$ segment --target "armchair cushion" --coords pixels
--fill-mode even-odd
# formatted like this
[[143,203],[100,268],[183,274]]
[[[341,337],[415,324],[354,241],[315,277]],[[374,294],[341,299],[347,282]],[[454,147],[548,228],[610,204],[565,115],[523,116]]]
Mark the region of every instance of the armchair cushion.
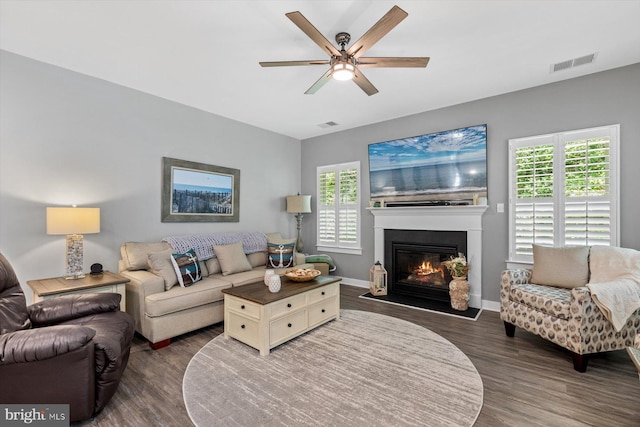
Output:
[[94,293],[90,294],[80,294],[63,296],[53,299],[43,300],[28,307],[28,313],[34,327],[40,327],[55,324],[88,315],[119,310],[121,295],[113,293]]
[[533,245],[533,256],[534,262],[531,282],[540,285],[546,285],[565,288],[571,288],[585,286],[589,280],[589,247],[562,247],[560,248],[537,245]]
[[571,298],[571,293],[570,289],[549,286],[545,286],[525,283],[526,284],[513,284],[510,288],[510,299],[517,302],[534,308],[542,312],[555,317],[568,320],[571,316],[570,306]]
[[15,363],[21,363],[39,361],[58,356],[78,349],[90,342],[97,332],[88,327],[69,325],[57,325],[42,329],[33,329],[16,331],[11,333],[0,335],[0,365],[7,365]]

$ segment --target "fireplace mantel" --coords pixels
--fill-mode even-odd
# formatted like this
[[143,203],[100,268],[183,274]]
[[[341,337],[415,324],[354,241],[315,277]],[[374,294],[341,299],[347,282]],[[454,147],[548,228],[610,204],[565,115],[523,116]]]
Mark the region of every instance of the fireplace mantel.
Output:
[[463,231],[467,231],[467,252],[466,256],[471,268],[468,279],[471,286],[469,306],[478,308],[482,308],[482,216],[489,206],[483,205],[467,205],[463,206],[413,206],[399,207],[367,208],[374,216],[374,255],[376,260],[384,260],[384,229]]

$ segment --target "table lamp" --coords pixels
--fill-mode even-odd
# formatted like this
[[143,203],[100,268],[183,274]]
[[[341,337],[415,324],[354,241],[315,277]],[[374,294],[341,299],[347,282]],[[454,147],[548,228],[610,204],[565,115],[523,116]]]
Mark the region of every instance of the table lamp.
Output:
[[66,235],[66,279],[78,279],[84,277],[83,268],[83,234],[92,234],[100,232],[100,208],[82,208],[72,207],[68,208],[56,207],[47,207],[46,218],[47,234],[52,235]]
[[301,235],[303,213],[311,213],[311,195],[299,195],[289,196],[286,197],[287,207],[287,213],[295,213],[295,217],[297,221],[297,232],[296,251],[303,254],[303,243]]

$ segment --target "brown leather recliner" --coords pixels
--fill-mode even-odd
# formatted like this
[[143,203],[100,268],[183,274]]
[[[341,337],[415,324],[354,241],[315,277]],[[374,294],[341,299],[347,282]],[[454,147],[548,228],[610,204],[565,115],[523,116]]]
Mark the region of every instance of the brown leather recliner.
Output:
[[127,313],[119,311],[120,295],[112,293],[78,294],[45,300],[27,307],[25,298],[14,271],[4,256],[0,253],[0,402],[7,404],[70,404],[70,421],[76,421],[90,418],[102,410],[114,394],[128,361],[134,330],[134,320]]

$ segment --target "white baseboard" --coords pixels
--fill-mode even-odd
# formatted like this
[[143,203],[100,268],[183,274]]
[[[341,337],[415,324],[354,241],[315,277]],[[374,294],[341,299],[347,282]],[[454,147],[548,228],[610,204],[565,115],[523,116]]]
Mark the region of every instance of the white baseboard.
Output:
[[369,282],[367,281],[357,279],[347,278],[343,277],[341,283],[344,284],[350,285],[363,288],[369,288]]
[[[481,300],[479,295],[472,294],[470,300],[470,307],[481,308],[484,310],[499,312],[500,310],[500,303],[495,301],[485,300]],[[343,277],[341,283],[344,284],[358,287],[368,289],[370,283],[367,281],[356,279]]]
[[483,309],[488,311],[499,312],[500,310],[500,302],[493,301],[487,300],[482,300],[482,307]]

